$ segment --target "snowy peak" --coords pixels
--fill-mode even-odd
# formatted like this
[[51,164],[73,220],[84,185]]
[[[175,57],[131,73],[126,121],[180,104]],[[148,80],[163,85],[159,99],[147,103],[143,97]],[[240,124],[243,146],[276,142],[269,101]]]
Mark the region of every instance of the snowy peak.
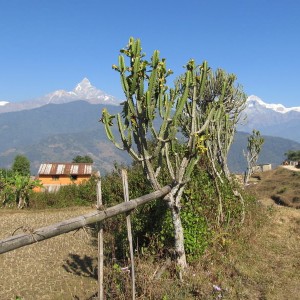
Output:
[[91,88],[93,88],[88,78],[84,78],[81,82],[77,84],[76,89],[75,87],[74,92],[80,92],[88,90]]
[[238,129],[240,131],[252,133],[253,129],[259,130],[262,135],[267,135],[281,137],[290,139],[296,141],[300,141],[300,107],[292,107],[288,108],[280,104],[269,104],[264,102],[263,100],[256,96],[252,95],[253,96],[248,97],[245,110],[243,111],[243,115],[247,117],[239,124]]
[[4,106],[10,102],[4,101],[0,101],[0,106]]
[[58,90],[46,95],[38,99],[48,104],[51,103],[59,104],[61,103],[65,103],[78,100],[84,100],[93,104],[103,103],[112,104],[117,104],[120,102],[112,96],[108,95],[104,92],[98,89],[92,85],[88,78],[84,78],[81,82],[77,84],[75,88],[72,91]]
[[292,107],[288,108],[284,106],[281,104],[268,104],[266,103],[258,97],[254,95],[252,95],[248,97],[247,102],[247,108],[254,108],[258,106],[264,107],[264,108],[273,110],[273,111],[284,114],[289,112],[292,111],[300,112],[300,107]]
[[4,101],[0,101],[0,113],[11,112],[16,111],[27,110],[40,107],[49,104],[60,104],[67,103],[80,100],[86,101],[92,104],[100,104],[119,105],[121,101],[114,97],[98,89],[92,85],[88,78],[83,78],[83,80],[79,83],[76,86],[72,91],[58,90],[38,98],[27,101],[11,103]]
[[103,101],[106,102],[109,100],[109,96],[105,94],[105,93],[93,86],[87,78],[84,78],[80,83],[79,82],[73,91],[72,91],[74,95],[78,95],[76,96],[83,100],[92,100],[94,99],[96,101],[98,99]]

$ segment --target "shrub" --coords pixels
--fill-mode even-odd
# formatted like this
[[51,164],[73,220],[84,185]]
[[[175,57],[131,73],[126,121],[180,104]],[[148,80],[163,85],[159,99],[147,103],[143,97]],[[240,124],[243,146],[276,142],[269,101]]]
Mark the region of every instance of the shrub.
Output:
[[85,181],[78,185],[72,184],[66,186],[62,186],[58,191],[54,192],[46,192],[33,193],[30,198],[30,208],[43,209],[49,207],[53,208],[57,208],[77,206],[86,206],[96,204],[96,189],[97,179],[94,175],[90,179]]

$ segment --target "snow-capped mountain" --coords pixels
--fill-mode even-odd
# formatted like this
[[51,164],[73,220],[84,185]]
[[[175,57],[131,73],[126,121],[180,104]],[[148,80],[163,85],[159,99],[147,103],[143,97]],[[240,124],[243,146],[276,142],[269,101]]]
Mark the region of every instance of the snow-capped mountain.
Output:
[[12,102],[0,101],[0,113],[18,111],[31,109],[43,106],[49,104],[59,104],[66,103],[79,100],[83,100],[88,102],[92,104],[104,104],[117,105],[121,102],[113,96],[109,95],[93,86],[87,78],[84,78],[72,91],[58,90],[41,97],[32,100],[20,102]]
[[268,135],[280,137],[287,138],[300,142],[300,107],[295,107],[287,108],[281,104],[268,104],[258,97],[253,95],[252,95],[247,98],[246,107],[243,113],[246,117],[246,120],[241,122],[241,123],[238,127],[238,131],[252,132],[253,129],[259,130],[262,135]]
[[248,109],[254,107],[258,105],[271,110],[281,113],[287,113],[293,111],[300,112],[300,107],[292,107],[288,108],[284,106],[281,104],[268,104],[258,97],[254,95],[252,95],[247,98],[247,107]]

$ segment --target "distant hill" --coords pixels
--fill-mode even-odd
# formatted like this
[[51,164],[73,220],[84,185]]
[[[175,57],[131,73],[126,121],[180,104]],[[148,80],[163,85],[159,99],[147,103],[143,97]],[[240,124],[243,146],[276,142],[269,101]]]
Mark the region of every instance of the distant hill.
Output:
[[121,106],[98,104],[91,104],[85,101],[75,101],[70,103],[60,104],[51,104],[35,109],[1,114],[0,121],[0,167],[9,167],[17,154],[22,154],[27,156],[31,160],[33,174],[35,174],[40,163],[47,161],[69,161],[77,155],[90,155],[94,159],[96,167],[103,171],[110,169],[113,165],[114,161],[121,162],[126,161],[126,153],[116,149],[113,144],[107,140],[103,125],[99,121],[104,107],[109,107],[110,113],[115,114],[120,111]]
[[[22,154],[28,157],[31,162],[32,174],[36,174],[40,163],[52,161],[61,162],[71,161],[76,155],[88,155],[92,157],[95,163],[95,168],[103,172],[111,170],[115,162],[128,164],[131,160],[128,154],[115,148],[113,144],[107,139],[103,124],[98,122],[101,117],[103,108],[107,108],[111,114],[115,114],[121,111],[121,106],[100,104],[91,104],[86,101],[75,101],[73,102],[58,104],[49,104],[38,108],[1,114],[0,119],[0,167],[9,168],[14,159],[17,154]],[[300,144],[286,139],[267,136],[260,159],[260,162],[276,165],[280,164],[284,159],[284,153],[290,150],[300,150]],[[246,161],[243,155],[243,149],[246,150],[247,138],[249,134],[237,132],[236,136],[229,155],[229,167],[232,172],[243,172],[246,167]],[[113,128],[114,131],[118,137],[117,129]]]
[[[0,148],[0,153],[9,149],[27,146],[37,142],[42,139],[51,136],[51,135],[75,133],[99,129],[102,133],[104,138],[104,133],[103,126],[98,122],[101,117],[102,109],[108,105],[98,104],[90,104],[84,101],[76,101],[71,103],[61,104],[51,104],[35,109],[16,112],[5,113],[1,114],[0,121],[0,135],[1,139]],[[120,106],[113,106],[111,105],[109,109],[112,113],[116,113],[120,110]]]

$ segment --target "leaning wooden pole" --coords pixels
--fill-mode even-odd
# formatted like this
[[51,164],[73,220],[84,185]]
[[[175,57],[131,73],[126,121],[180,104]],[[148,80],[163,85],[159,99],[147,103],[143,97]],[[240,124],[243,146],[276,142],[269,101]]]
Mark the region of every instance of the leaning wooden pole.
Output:
[[[134,258],[133,241],[132,234],[132,230],[131,223],[130,212],[128,212],[126,218],[128,237],[129,246],[130,254],[131,271],[132,289],[132,300],[135,300],[135,296],[136,292],[135,287],[135,277]],[[121,170],[123,187],[124,198],[125,202],[129,202],[129,197],[128,180],[127,171],[124,169]]]
[[24,246],[60,235],[83,227],[87,225],[99,222],[117,215],[123,213],[125,213],[134,209],[139,206],[149,202],[153,200],[164,196],[171,191],[171,185],[167,185],[161,189],[146,195],[131,200],[106,209],[107,210],[99,211],[97,210],[93,212],[54,224],[34,230],[29,233],[14,235],[0,241],[0,254],[5,253]]
[[[104,258],[103,251],[104,253],[103,244],[103,227],[102,223],[99,222],[98,237],[98,298],[99,300],[103,300],[104,298],[104,288],[103,284],[104,272]],[[100,210],[102,206],[102,200],[101,181],[101,177],[99,172],[99,177],[97,183],[97,209]]]

